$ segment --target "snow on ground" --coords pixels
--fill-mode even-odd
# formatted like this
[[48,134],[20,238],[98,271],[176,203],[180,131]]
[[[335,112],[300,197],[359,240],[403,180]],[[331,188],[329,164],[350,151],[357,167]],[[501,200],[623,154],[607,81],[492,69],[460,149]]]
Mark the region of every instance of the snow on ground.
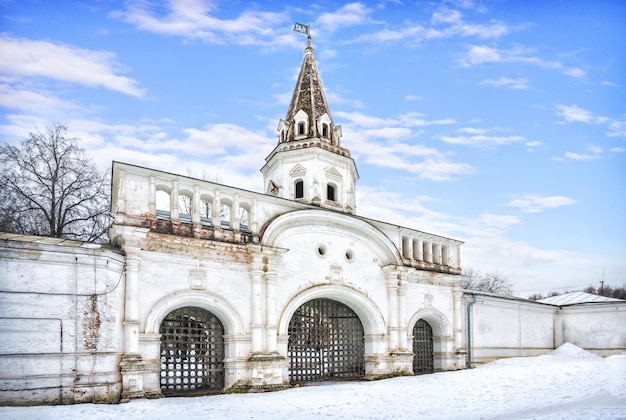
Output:
[[549,354],[536,357],[502,359],[474,369],[368,382],[364,381],[324,384],[317,386],[306,386],[273,393],[225,395],[189,398],[165,398],[157,400],[134,400],[127,404],[113,405],[82,404],[68,406],[0,407],[0,419],[98,419],[253,419],[504,419],[626,419],[626,354],[601,358],[571,344],[565,344]]

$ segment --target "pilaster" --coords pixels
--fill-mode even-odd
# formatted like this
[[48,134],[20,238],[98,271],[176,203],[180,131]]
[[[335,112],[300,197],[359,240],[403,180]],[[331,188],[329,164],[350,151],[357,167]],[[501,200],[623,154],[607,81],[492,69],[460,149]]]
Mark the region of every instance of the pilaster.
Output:
[[131,399],[144,397],[143,380],[143,374],[145,369],[145,365],[142,357],[139,353],[139,329],[138,306],[139,265],[141,260],[138,254],[139,249],[131,247],[124,247],[126,254],[125,302],[125,312],[123,325],[125,330],[124,353],[119,364],[122,377],[122,385],[121,402],[127,402]]
[[397,351],[399,342],[398,331],[398,271],[394,269],[386,269],[385,272],[388,297],[388,317],[389,351]]

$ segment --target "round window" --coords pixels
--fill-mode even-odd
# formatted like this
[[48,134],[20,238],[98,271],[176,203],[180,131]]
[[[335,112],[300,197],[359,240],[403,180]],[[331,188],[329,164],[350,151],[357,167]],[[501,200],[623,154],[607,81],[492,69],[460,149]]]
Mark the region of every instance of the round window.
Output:
[[319,245],[317,249],[317,251],[318,255],[322,257],[326,256],[327,250],[326,246],[323,245]]

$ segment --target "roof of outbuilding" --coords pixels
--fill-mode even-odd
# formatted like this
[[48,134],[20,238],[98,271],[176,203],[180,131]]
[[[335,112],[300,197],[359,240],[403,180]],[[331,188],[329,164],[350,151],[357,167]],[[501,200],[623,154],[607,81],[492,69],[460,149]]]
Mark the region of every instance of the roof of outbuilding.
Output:
[[569,292],[561,295],[553,296],[539,300],[537,302],[561,306],[585,303],[604,302],[626,302],[625,300],[603,296],[595,294],[579,291],[574,292]]

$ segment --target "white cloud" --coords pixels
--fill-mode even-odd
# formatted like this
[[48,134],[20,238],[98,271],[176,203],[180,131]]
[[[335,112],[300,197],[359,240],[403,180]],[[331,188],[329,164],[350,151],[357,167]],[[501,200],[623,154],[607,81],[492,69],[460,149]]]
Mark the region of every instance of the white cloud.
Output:
[[610,137],[626,137],[626,115],[624,115],[622,120],[612,120],[608,122],[608,127],[609,131],[605,134]]
[[464,127],[455,131],[462,133],[464,135],[454,136],[440,136],[441,140],[449,144],[473,146],[486,147],[491,147],[501,145],[505,145],[520,142],[526,140],[520,136],[506,136],[488,135],[492,132],[502,131],[502,129],[496,128],[486,128]]
[[499,79],[485,79],[478,84],[483,85],[490,85],[496,87],[504,87],[512,89],[528,89],[528,83],[525,78],[513,79],[508,78],[504,77],[500,77]]
[[545,210],[573,204],[577,201],[564,196],[543,196],[536,194],[527,193],[521,195],[518,197],[507,203],[508,206],[515,207],[526,213],[537,213]]
[[136,80],[117,74],[122,70],[122,66],[115,61],[115,55],[107,51],[96,51],[78,48],[63,44],[44,41],[37,41],[21,38],[16,38],[2,34],[0,38],[0,72],[8,75],[15,76],[21,79],[37,77],[43,77],[93,87],[101,87],[138,97],[143,97],[145,93],[144,89],[138,88]]
[[515,62],[536,65],[544,68],[561,69],[563,65],[557,61],[549,61],[536,57],[530,55],[536,51],[521,46],[517,46],[509,50],[503,49],[499,50],[485,45],[470,45],[465,55],[460,60],[460,64],[465,67],[473,65],[486,63]]
[[18,109],[22,111],[44,113],[55,113],[61,110],[68,111],[78,109],[77,105],[69,101],[65,101],[59,98],[49,91],[43,90],[35,91],[22,88],[13,87],[5,84],[0,84],[0,106],[12,109]]
[[561,124],[576,122],[591,124],[605,124],[608,130],[605,134],[609,137],[626,137],[626,115],[622,115],[622,119],[614,119],[607,117],[594,115],[591,111],[581,108],[576,105],[572,105],[556,104],[555,107],[558,115],[562,120],[558,122]]
[[265,12],[253,9],[244,11],[233,19],[218,19],[214,15],[218,8],[213,2],[205,0],[170,1],[160,7],[161,16],[157,16],[157,7],[149,1],[131,0],[126,5],[124,10],[113,12],[112,16],[134,25],[141,30],[169,35],[201,40],[206,42],[219,44],[256,45],[272,46],[287,45],[300,45],[296,39],[296,34],[285,26],[289,16],[285,13]]
[[593,160],[598,159],[601,157],[599,155],[595,154],[583,154],[571,152],[567,152],[564,154],[564,158],[567,159],[580,161]]
[[561,117],[565,122],[573,122],[594,123],[595,119],[590,111],[581,108],[576,105],[564,105],[560,104],[555,106],[557,110],[557,115]]
[[413,95],[408,94],[403,98],[408,101],[421,101],[425,99],[425,98],[421,96]]
[[335,116],[345,120],[342,125],[345,138],[350,139],[351,143],[348,147],[354,155],[358,155],[361,162],[377,166],[390,168],[415,174],[422,178],[438,181],[450,180],[461,175],[475,173],[475,168],[468,164],[451,161],[449,157],[434,148],[415,144],[415,139],[421,133],[418,129],[424,126],[454,124],[454,120],[448,119],[431,120],[425,119],[423,114],[415,113],[406,113],[394,118],[384,118],[372,116],[357,112],[336,112]]
[[564,70],[563,69],[563,74],[573,77],[578,78],[584,77],[586,73],[585,72],[585,71],[579,68],[568,68]]
[[499,38],[510,33],[513,29],[502,22],[493,20],[486,23],[473,23],[466,21],[460,11],[442,7],[433,13],[431,20],[431,26],[427,27],[419,24],[414,24],[408,21],[403,22],[402,27],[396,28],[386,28],[379,31],[361,36],[350,42],[370,42],[378,44],[396,43],[402,41],[412,44],[419,44],[425,41],[433,39],[443,39],[455,37],[472,37],[480,39],[494,39]]
[[350,3],[343,6],[336,11],[331,13],[322,13],[316,21],[316,27],[320,27],[321,29],[329,32],[333,32],[339,28],[372,23],[370,16],[373,10],[360,3]]
[[[562,62],[553,60],[548,60],[535,56],[536,51],[533,49],[525,48],[518,45],[511,49],[498,49],[485,45],[471,45],[463,56],[459,60],[459,64],[463,67],[468,67],[476,65],[492,63],[519,63],[537,66],[542,68],[549,69],[558,70],[565,75],[576,78],[580,78],[585,76],[585,71],[579,68],[565,68]],[[526,81],[522,79],[523,83],[513,83],[505,78],[498,80],[487,80],[482,84],[491,84],[495,86],[503,86],[514,85],[525,86],[517,88],[525,88]]]

